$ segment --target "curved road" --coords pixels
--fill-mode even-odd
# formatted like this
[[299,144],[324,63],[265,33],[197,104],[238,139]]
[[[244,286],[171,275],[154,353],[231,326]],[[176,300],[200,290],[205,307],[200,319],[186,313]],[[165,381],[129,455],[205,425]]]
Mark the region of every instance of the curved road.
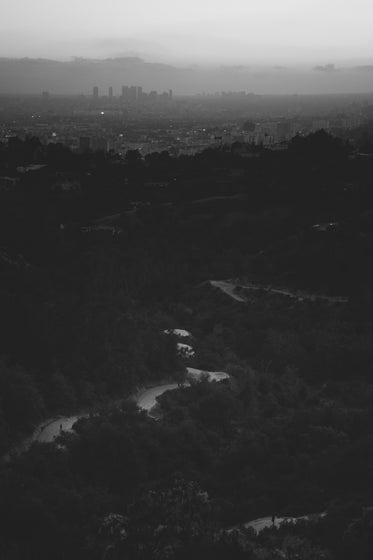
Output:
[[[26,439],[9,454],[5,458],[9,458],[11,454],[15,454],[27,450],[34,441],[45,443],[51,442],[64,431],[68,432],[73,430],[73,426],[78,419],[90,416],[85,411],[76,415],[64,417],[51,418],[38,425],[31,436]],[[169,390],[180,388],[180,384],[173,383],[154,386],[144,390],[133,396],[139,408],[147,411],[150,416],[154,417],[151,411],[157,405],[157,397]],[[230,377],[226,372],[213,372],[187,367],[187,378],[195,380],[201,379],[202,376],[206,376],[209,381],[220,381]],[[163,331],[167,334],[171,333],[181,337],[191,337],[191,332],[181,329]],[[191,346],[178,343],[178,347],[185,347],[189,350],[194,351]],[[189,386],[190,382],[186,380],[182,386]]]
[[231,532],[243,526],[245,529],[252,528],[257,534],[264,529],[274,527],[279,528],[283,522],[291,522],[293,523],[297,521],[302,520],[308,521],[320,519],[326,516],[326,512],[321,513],[309,514],[303,516],[295,517],[275,517],[274,523],[272,523],[272,517],[259,518],[230,528],[227,532]]
[[187,367],[187,378],[197,380],[205,376],[207,377],[208,381],[221,381],[230,378],[230,375],[224,372],[206,371],[194,368]]
[[[181,384],[174,383],[170,384],[165,384],[153,387],[140,392],[135,398],[137,405],[140,409],[146,410],[150,416],[153,416],[151,411],[157,404],[157,398],[165,392],[171,390],[173,390],[190,385],[189,381],[185,381]],[[206,371],[194,368],[187,367],[187,378],[195,380],[201,379],[205,375],[210,382],[214,381],[219,382],[230,377],[226,372],[216,372]]]
[[153,416],[151,412],[153,408],[157,405],[157,397],[161,395],[168,390],[172,390],[176,389],[181,386],[176,383],[171,384],[166,384],[153,387],[145,390],[135,397],[136,403],[139,408],[143,410],[146,410],[149,415]]
[[[42,443],[51,442],[63,431],[72,431],[74,423],[79,419],[84,417],[88,417],[89,413],[83,413],[72,416],[53,418],[44,422],[37,427],[31,436],[20,445],[17,449],[19,451],[25,450],[30,446],[33,441],[44,442]],[[151,412],[157,403],[157,397],[164,393],[165,391],[178,389],[182,386],[189,386],[190,382],[186,381],[182,385],[177,383],[163,384],[146,389],[133,396],[137,405],[141,409],[146,410],[150,416],[153,416]],[[199,369],[187,367],[187,377],[196,380],[200,379],[205,374],[209,381],[219,381],[230,378],[228,374],[224,372],[216,372],[204,371]]]
[[210,283],[213,286],[219,289],[225,293],[233,299],[239,302],[243,303],[248,302],[246,298],[242,296],[237,294],[235,290],[237,286],[237,285],[231,282],[227,281],[223,281],[211,280]]
[[81,418],[90,416],[86,413],[82,414],[73,416],[59,418],[52,420],[39,426],[33,435],[33,441],[46,442],[50,442],[54,440],[62,431],[72,431],[74,423]]
[[[46,443],[51,442],[64,431],[68,432],[73,430],[73,426],[77,420],[84,417],[88,417],[89,413],[83,413],[78,415],[50,419],[44,422],[37,427],[32,435],[28,438],[17,448],[12,453],[16,453],[24,451],[35,441]],[[183,387],[190,386],[189,381],[185,381],[182,385],[177,383],[164,384],[149,388],[139,392],[134,398],[136,403],[139,408],[146,411],[150,417],[156,417],[153,410],[157,404],[157,398],[165,392]],[[325,513],[308,515],[298,517],[276,517],[273,524],[271,516],[252,520],[243,524],[232,527],[226,531],[231,532],[243,525],[246,528],[252,528],[257,534],[264,529],[274,526],[278,528],[285,521],[294,522],[301,519],[307,520],[324,517]],[[200,379],[205,375],[210,382],[214,381],[218,382],[230,378],[229,374],[222,372],[213,372],[187,367],[187,377],[196,380]],[[8,461],[11,457],[11,453],[4,458]]]
[[172,334],[178,337],[185,338],[191,338],[192,336],[190,332],[184,329],[167,329],[163,331],[166,334]]
[[211,280],[209,284],[219,289],[235,300],[241,302],[247,302],[247,298],[243,295],[238,295],[235,288],[239,288],[246,290],[262,291],[281,295],[301,301],[307,300],[312,301],[318,301],[316,300],[325,301],[331,303],[346,303],[349,301],[347,297],[337,296],[327,296],[320,294],[311,294],[283,289],[277,288],[273,288],[269,286],[252,284],[244,285],[238,283],[232,280],[222,280],[224,281]]

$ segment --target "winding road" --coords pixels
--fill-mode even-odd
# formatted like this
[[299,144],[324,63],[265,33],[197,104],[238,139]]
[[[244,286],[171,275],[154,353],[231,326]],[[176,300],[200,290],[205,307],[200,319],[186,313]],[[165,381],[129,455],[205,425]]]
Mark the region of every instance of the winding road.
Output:
[[217,381],[217,382],[231,378],[230,375],[224,372],[210,371],[206,371],[190,367],[187,367],[187,378],[194,380],[199,380],[206,376],[208,381]]
[[192,336],[190,332],[184,329],[167,329],[163,331],[166,334],[170,334],[174,335],[178,337],[185,338],[191,338]]
[[243,285],[233,280],[225,280],[219,281],[210,279],[209,284],[219,289],[228,295],[233,299],[242,303],[247,302],[247,298],[241,294],[237,294],[236,289],[259,291],[271,293],[288,297],[301,301],[307,300],[310,301],[325,301],[329,303],[346,303],[349,301],[347,297],[337,296],[327,296],[320,294],[312,294],[278,288],[257,284],[253,284]]
[[180,384],[175,383],[158,385],[144,390],[135,396],[135,400],[138,407],[143,410],[146,410],[149,415],[153,417],[152,411],[157,404],[157,398],[165,392],[171,390],[179,389],[180,388],[190,386],[188,379],[197,381],[202,379],[204,376],[210,382],[214,381],[219,382],[230,378],[229,374],[224,372],[206,371],[199,369],[187,367],[187,380]]
[[[176,382],[171,384],[166,384],[157,386],[147,389],[139,393],[135,398],[136,403],[139,408],[143,410],[147,411],[148,415],[153,417],[152,409],[157,405],[157,398],[165,392],[170,390],[174,390],[181,387]],[[189,383],[184,384],[189,386]]]
[[78,415],[53,419],[42,424],[37,429],[34,433],[34,437],[33,441],[38,441],[43,443],[52,441],[63,431],[72,431],[74,423],[81,418],[90,416],[86,413],[82,413],[81,415]]
[[[190,386],[188,379],[196,381],[205,378],[210,382],[218,382],[231,378],[226,372],[208,371],[190,367],[187,367],[187,378],[182,384],[178,383],[173,383],[163,384],[144,389],[132,396],[139,408],[146,411],[149,416],[156,419],[158,415],[155,412],[157,404],[157,398],[167,391],[174,390],[184,387]],[[52,418],[45,421],[36,428],[31,436],[25,440],[9,454],[4,457],[4,461],[9,461],[15,455],[27,450],[33,442],[49,443],[54,441],[62,432],[71,432],[75,423],[81,418],[88,417],[90,413],[84,412],[72,416]],[[227,529],[227,533],[237,530],[241,527],[252,528],[257,534],[264,529],[274,526],[278,528],[284,522],[294,522],[301,519],[308,520],[324,517],[325,513],[309,515],[298,517],[276,517],[273,523],[271,517],[266,517],[253,520],[247,522]],[[246,302],[246,299],[242,298],[233,292],[235,285],[224,281],[211,281],[211,284],[221,289],[236,300],[242,302]],[[175,334],[180,337],[191,336],[189,332],[181,329],[175,329],[172,331],[163,331],[168,334]]]
[[236,293],[235,290],[237,287],[237,285],[229,281],[226,281],[210,280],[210,284],[215,287],[219,289],[236,301],[243,303],[247,302],[246,298]]
[[[34,441],[45,443],[53,442],[63,431],[68,432],[73,431],[73,426],[78,419],[90,416],[88,412],[65,417],[51,418],[38,425],[30,437],[24,440],[22,444],[13,450],[13,453],[21,452],[27,450]],[[173,383],[163,384],[147,388],[132,396],[139,408],[146,411],[151,417],[155,417],[153,410],[157,404],[157,397],[168,391],[191,385],[187,379],[183,384]],[[214,381],[219,382],[230,377],[226,372],[218,372],[206,371],[194,368],[187,367],[187,378],[197,380],[206,377],[210,382]]]
[[274,527],[279,528],[283,522],[290,522],[294,523],[300,520],[309,521],[318,519],[322,518],[326,516],[325,512],[322,513],[312,514],[308,514],[303,516],[295,517],[275,517],[274,523],[272,523],[272,517],[266,517],[253,520],[243,524],[244,528],[252,528],[257,534],[261,531],[266,528]]

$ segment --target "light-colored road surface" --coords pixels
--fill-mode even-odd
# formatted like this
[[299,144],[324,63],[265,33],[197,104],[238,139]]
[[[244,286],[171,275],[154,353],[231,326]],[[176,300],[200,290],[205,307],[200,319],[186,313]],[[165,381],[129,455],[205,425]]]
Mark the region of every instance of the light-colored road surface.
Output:
[[[287,522],[295,522],[301,520],[311,521],[313,519],[315,520],[320,519],[326,516],[326,512],[321,512],[323,513],[309,514],[303,516],[295,517],[275,517],[274,523],[272,523],[272,517],[266,517],[253,520],[243,524],[241,526],[243,526],[247,529],[252,527],[257,534],[264,529],[274,527],[279,528],[282,523]],[[230,532],[240,527],[238,524],[237,526],[231,528],[227,531]]]
[[[345,297],[331,296],[327,296],[320,294],[314,294],[304,293],[300,291],[294,291],[266,286],[260,285],[250,284],[248,285],[240,285],[242,289],[249,290],[254,290],[265,291],[271,293],[282,295],[287,297],[296,299],[300,301],[306,300],[313,301],[321,300],[322,301],[326,301],[330,303],[347,303],[349,299]],[[235,286],[240,284],[232,284]]]
[[192,346],[191,346],[187,344],[178,342],[177,345],[177,349],[178,353],[181,357],[190,358],[194,356],[195,356],[195,352]]
[[7,454],[3,458],[6,462],[11,460],[12,456],[16,456],[29,448],[33,442],[49,443],[51,442],[64,431],[69,432],[73,431],[73,424],[80,418],[87,417],[88,413],[81,413],[83,414],[67,417],[51,418],[38,425],[31,436],[27,437],[23,442],[16,446]]
[[274,526],[279,528],[281,524],[286,521],[291,522],[301,519],[308,519],[307,515],[299,518],[291,517],[276,517],[274,522],[272,525],[272,518],[270,517],[261,518],[245,523],[244,526],[246,528],[250,528],[254,529],[257,534],[262,530]]
[[162,331],[166,334],[172,334],[179,337],[183,338],[190,337],[192,336],[190,332],[186,330],[182,329],[168,329],[164,331]]
[[[185,381],[181,387],[178,383],[160,385],[143,391],[138,394],[135,399],[138,407],[147,411],[151,415],[152,409],[156,406],[158,397],[167,391],[189,386],[189,382]],[[221,381],[230,377],[226,372],[211,372],[189,367],[187,367],[187,377],[197,380],[206,375],[209,381]]]
[[229,374],[223,372],[207,371],[189,367],[187,367],[187,377],[196,380],[200,379],[204,376],[206,376],[209,382],[210,381],[221,381],[225,379],[229,379],[230,378]]
[[179,388],[179,386],[176,382],[172,384],[166,384],[147,389],[141,392],[136,398],[136,403],[139,408],[146,411],[150,414],[152,410],[157,404],[157,397],[161,395],[165,392],[169,390],[173,390]]
[[80,415],[60,418],[44,423],[37,428],[33,435],[33,441],[46,442],[50,442],[54,440],[63,431],[72,431],[73,424],[80,418],[88,416],[89,415],[85,414]]
[[241,302],[247,302],[247,298],[240,294],[240,295],[235,291],[238,287],[244,290],[262,291],[280,295],[295,299],[299,301],[307,300],[310,301],[325,301],[331,303],[348,303],[348,297],[328,296],[320,294],[311,294],[272,287],[268,286],[252,284],[244,285],[232,280],[227,280],[221,281],[211,280],[210,283],[213,286],[218,288],[235,300]]
[[[74,423],[80,418],[89,416],[86,414],[81,414],[81,415],[59,418],[48,421],[39,426],[35,431],[32,437],[32,441],[47,442],[51,442],[63,431],[72,431]],[[136,403],[139,408],[151,413],[151,410],[156,406],[158,397],[167,391],[177,389],[181,387],[178,383],[169,383],[156,386],[145,390],[139,393],[135,398]],[[188,367],[187,370],[189,376],[196,380],[200,379],[203,375],[207,376],[209,381],[220,381],[230,377],[226,372],[211,372]],[[185,381],[182,386],[189,386],[189,382]]]
[[[13,449],[12,453],[18,453],[27,450],[34,441],[46,443],[51,442],[64,431],[73,431],[73,424],[80,418],[89,416],[88,412],[72,416],[52,418],[45,421],[36,428],[31,436],[26,439],[18,447]],[[134,397],[135,401],[139,408],[145,410],[152,417],[152,410],[157,404],[157,397],[163,394],[165,391],[177,389],[181,386],[176,383],[158,385],[142,391]],[[219,381],[229,378],[228,374],[224,372],[212,372],[188,367],[187,372],[190,379],[197,380],[206,375],[209,381]],[[189,352],[190,356],[195,354],[193,348],[189,345],[178,343],[178,349],[184,352]],[[183,337],[191,336],[191,333],[182,329],[175,329],[167,332]],[[185,381],[182,386],[190,386],[189,381]]]
[[215,287],[221,290],[236,301],[243,303],[247,301],[245,297],[239,295],[235,292],[236,284],[233,283],[228,281],[224,281],[210,280],[210,284]]

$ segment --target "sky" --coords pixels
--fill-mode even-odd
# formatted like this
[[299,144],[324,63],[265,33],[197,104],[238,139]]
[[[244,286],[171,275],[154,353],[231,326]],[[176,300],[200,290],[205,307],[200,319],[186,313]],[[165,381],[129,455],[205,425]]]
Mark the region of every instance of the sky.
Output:
[[0,57],[33,57],[67,59],[76,56],[99,58],[138,55],[148,60],[176,64],[268,64],[313,65],[361,63],[373,60],[373,35],[371,28],[373,17],[373,0],[223,0],[126,0],[0,0]]

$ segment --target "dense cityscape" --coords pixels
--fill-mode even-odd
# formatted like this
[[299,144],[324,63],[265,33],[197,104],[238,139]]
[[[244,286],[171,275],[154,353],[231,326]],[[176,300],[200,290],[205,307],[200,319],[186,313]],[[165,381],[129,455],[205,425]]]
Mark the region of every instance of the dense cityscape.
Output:
[[142,156],[155,152],[167,151],[172,155],[188,154],[192,155],[214,146],[231,146],[238,143],[275,149],[285,149],[288,141],[298,134],[305,135],[321,129],[354,141],[354,135],[349,133],[367,123],[371,117],[373,97],[368,94],[357,96],[262,96],[242,92],[223,92],[212,95],[174,96],[172,90],[160,94],[155,91],[147,93],[139,86],[122,86],[121,95],[114,95],[113,88],[109,87],[106,95],[101,95],[96,85],[91,96],[53,96],[45,92],[38,96],[0,96],[0,141],[6,142],[14,136],[24,139],[28,136],[37,136],[44,145],[62,143],[75,152],[90,150],[100,150],[124,155],[127,150],[139,150]]

